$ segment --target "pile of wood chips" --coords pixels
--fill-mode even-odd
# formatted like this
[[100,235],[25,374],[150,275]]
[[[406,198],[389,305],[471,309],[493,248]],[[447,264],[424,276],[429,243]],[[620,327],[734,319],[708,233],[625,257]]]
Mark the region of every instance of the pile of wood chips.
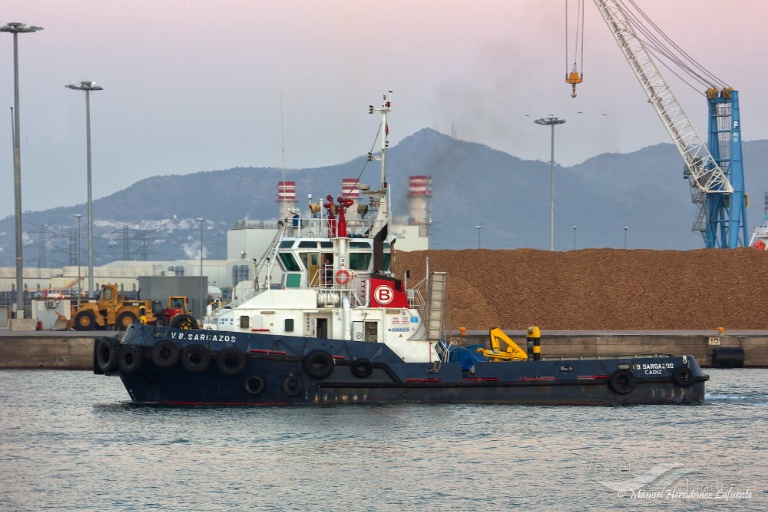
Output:
[[501,250],[470,249],[466,250],[398,251],[395,260],[395,273],[402,278],[406,269],[411,271],[407,286],[411,288],[425,277],[428,258],[429,271],[447,271],[448,313],[445,317],[447,329],[486,330],[496,326],[506,330],[523,330],[534,324],[545,330],[716,330],[719,326],[729,330],[768,330],[768,252],[748,247],[731,250],[709,249],[678,251],[591,249],[562,252],[529,249]]

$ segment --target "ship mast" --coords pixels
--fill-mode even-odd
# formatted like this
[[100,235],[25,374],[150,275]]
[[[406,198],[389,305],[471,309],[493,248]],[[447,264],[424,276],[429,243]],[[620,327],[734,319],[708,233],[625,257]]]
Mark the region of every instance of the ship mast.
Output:
[[377,112],[381,112],[381,125],[380,129],[381,139],[380,155],[368,154],[369,161],[374,160],[381,160],[381,182],[379,191],[370,191],[369,194],[378,194],[378,209],[371,235],[371,237],[386,225],[390,224],[390,213],[391,209],[386,172],[386,153],[389,146],[388,135],[389,131],[387,117],[389,112],[391,112],[391,100],[392,90],[390,89],[383,97],[384,102],[380,108],[377,108],[372,105],[369,106],[369,115]]

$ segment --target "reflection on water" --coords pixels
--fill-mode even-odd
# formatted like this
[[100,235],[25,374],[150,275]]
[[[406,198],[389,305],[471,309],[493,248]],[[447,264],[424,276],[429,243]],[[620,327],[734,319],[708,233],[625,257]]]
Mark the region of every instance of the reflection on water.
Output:
[[752,491],[751,497],[727,500],[728,509],[756,510],[767,507],[765,449],[768,444],[767,370],[708,370],[712,377],[704,406],[565,407],[449,405],[327,406],[229,408],[212,407],[182,408],[136,406],[131,404],[119,380],[80,372],[44,371],[0,371],[0,434],[0,510],[9,510],[313,510],[499,510],[525,507],[532,510],[639,509],[661,506],[670,510],[713,507],[725,502],[693,495],[619,497],[615,482],[636,482],[660,475],[647,486],[730,488]]

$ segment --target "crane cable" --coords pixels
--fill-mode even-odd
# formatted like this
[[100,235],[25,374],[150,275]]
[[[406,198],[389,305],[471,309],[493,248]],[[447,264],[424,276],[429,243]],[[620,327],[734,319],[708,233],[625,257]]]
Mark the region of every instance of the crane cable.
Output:
[[585,0],[577,0],[576,15],[576,34],[574,42],[573,64],[571,68],[570,63],[570,58],[568,44],[569,40],[568,31],[569,24],[568,17],[568,0],[566,0],[565,19],[565,69],[566,67],[565,81],[572,86],[572,97],[576,98],[576,85],[583,82],[583,64],[584,26],[584,6]]
[[726,88],[725,82],[705,68],[679,46],[656,25],[637,5],[634,0],[628,0],[624,2],[617,0],[628,19],[639,35],[644,36],[643,43],[649,52],[660,58],[660,63],[687,85],[696,91],[702,93],[700,89],[692,84],[670,65],[670,63],[706,88],[714,88],[719,84]]

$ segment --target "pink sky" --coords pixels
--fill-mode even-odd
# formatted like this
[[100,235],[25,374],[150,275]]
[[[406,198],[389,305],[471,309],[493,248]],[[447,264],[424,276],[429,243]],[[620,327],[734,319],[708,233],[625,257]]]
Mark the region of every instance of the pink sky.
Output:
[[[0,24],[16,21],[45,27],[40,33],[20,35],[21,111],[23,208],[30,211],[85,202],[85,94],[64,88],[65,84],[93,79],[105,89],[92,95],[91,110],[95,199],[114,192],[149,176],[248,166],[280,166],[284,149],[286,168],[339,164],[365,153],[372,143],[377,121],[367,116],[367,104],[378,102],[386,88],[393,88],[392,143],[426,127],[487,145],[525,159],[549,160],[549,134],[531,121],[551,113],[568,121],[558,129],[557,161],[569,166],[604,152],[628,152],[670,140],[592,2],[586,4],[585,79],[575,100],[564,82],[564,0],[492,1],[361,1],[109,0],[5,0]],[[744,140],[768,139],[765,50],[768,38],[764,25],[768,4],[763,0],[645,0],[640,2],[647,15],[690,54],[740,92]],[[10,114],[0,124],[0,180],[10,186],[0,187],[0,217],[13,213]],[[702,96],[664,73],[699,133],[706,137],[706,102]],[[13,106],[12,36],[0,33],[0,106]]]

